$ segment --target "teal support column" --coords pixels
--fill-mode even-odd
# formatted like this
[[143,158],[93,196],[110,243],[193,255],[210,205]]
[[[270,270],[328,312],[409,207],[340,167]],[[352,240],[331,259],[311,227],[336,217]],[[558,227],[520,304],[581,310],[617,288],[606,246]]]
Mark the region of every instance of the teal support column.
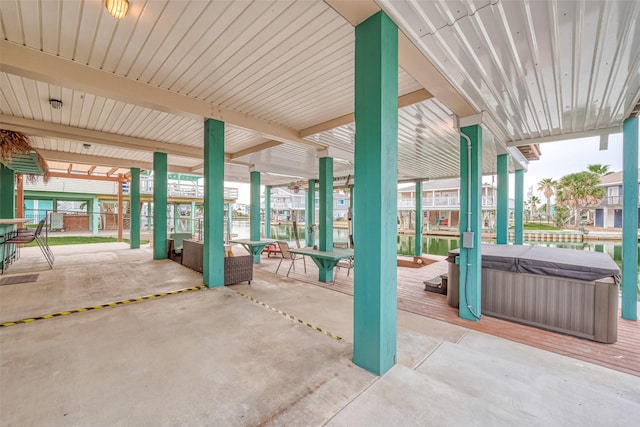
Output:
[[140,168],[131,168],[130,173],[131,177],[130,188],[130,248],[135,249],[140,247]]
[[177,232],[181,231],[179,229],[179,204],[177,203],[173,203],[173,231],[177,233]]
[[8,168],[0,163],[0,219],[13,219],[15,214],[15,174],[14,170]]
[[357,132],[355,138],[355,184],[354,202],[357,208],[354,213],[354,258],[355,262],[354,281],[354,363],[377,375],[382,375],[396,363],[397,293],[397,182],[398,144],[398,28],[384,12],[378,12],[357,26],[355,30],[355,112]]
[[306,229],[305,236],[305,247],[313,247],[315,244],[315,198],[316,189],[315,184],[315,180],[308,180],[308,191],[306,195],[305,216],[305,225]]
[[191,204],[190,217],[191,227],[190,227],[192,236],[193,235],[195,235],[196,213],[196,202],[192,200]]
[[462,128],[461,132],[470,138],[470,151],[468,147],[468,142],[462,135],[460,139],[461,184],[460,209],[460,233],[473,232],[472,248],[465,248],[461,247],[459,267],[460,271],[459,290],[460,299],[459,308],[459,316],[469,320],[477,321],[481,315],[481,236],[482,218],[481,214],[482,154],[482,131],[480,125],[473,125]]
[[167,235],[167,195],[168,191],[167,172],[167,154],[160,152],[154,152],[153,161],[154,174],[153,181],[153,199],[154,205],[153,220],[154,224],[153,233],[154,250],[153,253],[154,259],[167,259],[167,253],[166,245]]
[[224,286],[224,158],[224,122],[212,119],[207,119],[204,124],[204,217],[203,282],[208,288]]
[[91,213],[90,218],[90,231],[92,231],[93,235],[98,235],[99,231],[100,211],[99,200],[96,196],[88,201],[88,209]]
[[[259,171],[252,171],[250,174],[250,239],[254,241],[260,241],[260,194],[261,176]],[[254,257],[254,264],[260,264],[260,254],[256,254]]]
[[354,246],[353,229],[354,231],[354,216],[355,218],[354,209],[354,187],[352,184],[349,190],[350,201],[349,212],[349,218],[350,222],[349,227],[350,240],[349,243],[351,248],[355,247]]
[[271,205],[270,201],[271,191],[271,186],[265,186],[265,193],[264,201],[265,199],[264,207],[265,205],[264,216],[264,234],[265,238],[271,238],[271,229],[270,231],[271,223]]
[[638,181],[638,117],[625,119],[623,126],[623,224],[622,275],[622,318],[630,320],[637,320],[638,274],[638,218],[639,214],[638,203],[638,194],[639,190]]
[[508,244],[508,226],[509,220],[508,205],[509,187],[508,158],[508,154],[501,154],[497,156],[497,202],[496,225],[496,244]]
[[422,256],[422,241],[423,223],[422,200],[422,182],[416,182],[415,187],[416,185],[416,199],[415,214],[416,218],[415,237],[415,248],[414,253],[416,257]]
[[[319,217],[318,221],[319,225],[319,251],[333,251],[333,158],[329,157],[323,157],[319,159]],[[319,280],[325,282],[331,282],[333,279],[333,270],[324,272],[320,270]]]
[[226,229],[227,235],[227,240],[231,240],[232,229],[233,217],[233,207],[232,203],[228,203],[227,210],[227,231]]
[[524,170],[520,169],[515,171],[515,183],[514,228],[514,244],[519,245],[523,245],[524,229]]

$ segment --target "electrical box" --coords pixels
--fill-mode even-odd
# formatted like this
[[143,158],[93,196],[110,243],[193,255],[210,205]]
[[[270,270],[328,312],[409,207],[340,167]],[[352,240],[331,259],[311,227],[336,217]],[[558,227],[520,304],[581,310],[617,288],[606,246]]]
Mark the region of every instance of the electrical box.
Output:
[[466,249],[472,249],[474,246],[474,232],[463,232],[462,239],[462,247]]

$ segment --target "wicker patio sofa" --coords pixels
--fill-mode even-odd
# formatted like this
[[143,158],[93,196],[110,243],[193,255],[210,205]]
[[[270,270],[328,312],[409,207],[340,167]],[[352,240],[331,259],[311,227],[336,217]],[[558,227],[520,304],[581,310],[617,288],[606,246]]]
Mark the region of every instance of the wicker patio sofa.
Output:
[[[250,254],[245,256],[224,257],[224,285],[228,285],[235,284],[246,281],[250,284],[253,277],[253,258]],[[183,244],[182,263],[183,265],[201,273],[203,270],[203,243],[191,240],[184,240]]]

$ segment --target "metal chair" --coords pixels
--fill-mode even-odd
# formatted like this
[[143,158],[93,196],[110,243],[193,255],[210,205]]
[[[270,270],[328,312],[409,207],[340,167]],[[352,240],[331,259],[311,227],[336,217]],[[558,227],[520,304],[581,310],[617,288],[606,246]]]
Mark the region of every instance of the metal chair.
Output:
[[354,258],[352,255],[351,257],[345,258],[338,261],[334,269],[334,278],[333,283],[334,285],[337,277],[337,273],[340,269],[341,268],[346,268],[347,270],[347,277],[349,277],[350,270],[354,268]]
[[306,274],[306,264],[305,257],[290,252],[288,243],[283,241],[278,241],[277,243],[282,255],[281,259],[276,270],[276,275],[284,259],[292,261],[291,262],[287,275],[288,277],[292,268],[293,268],[295,272],[295,261],[301,258],[303,262],[305,274]]
[[[2,273],[4,273],[5,266],[8,261],[12,263],[15,259],[19,258],[19,245],[31,243],[35,240],[44,256],[50,267],[53,268],[54,256],[47,243],[41,236],[42,230],[46,221],[43,218],[39,223],[34,233],[19,233],[15,231],[12,237],[3,242],[4,247],[3,256],[3,264]],[[11,245],[17,245],[16,250],[15,251],[9,250],[9,254],[7,256],[7,248]]]

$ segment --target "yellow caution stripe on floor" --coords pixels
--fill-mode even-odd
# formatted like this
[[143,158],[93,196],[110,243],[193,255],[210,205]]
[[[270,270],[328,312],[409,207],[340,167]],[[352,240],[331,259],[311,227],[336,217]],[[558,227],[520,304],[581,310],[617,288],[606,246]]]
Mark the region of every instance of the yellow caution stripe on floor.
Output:
[[321,333],[330,337],[336,340],[341,340],[342,338],[324,329],[311,324],[304,321],[295,316],[291,315],[287,313],[277,309],[248,295],[246,295],[238,291],[235,292],[239,295],[270,310],[278,313],[287,318],[310,328]]
[[206,289],[205,285],[195,287],[187,288],[174,291],[132,298],[124,300],[86,307],[73,310],[65,311],[28,318],[10,322],[1,323],[0,327],[6,327],[24,323],[30,323],[39,320],[48,319],[63,316],[105,308],[128,304],[133,302],[153,299],[161,297],[199,290]]

